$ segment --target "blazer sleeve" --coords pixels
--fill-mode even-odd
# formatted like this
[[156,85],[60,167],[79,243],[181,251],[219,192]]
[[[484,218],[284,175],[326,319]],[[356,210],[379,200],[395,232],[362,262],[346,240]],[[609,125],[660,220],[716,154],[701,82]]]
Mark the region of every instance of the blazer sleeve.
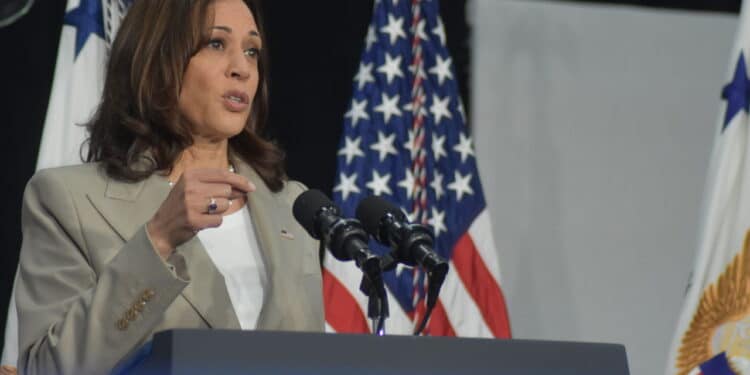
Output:
[[25,191],[22,212],[22,230],[23,238],[16,298],[19,317],[19,369],[22,374],[102,374],[107,373],[148,338],[163,317],[163,313],[189,282],[189,275],[182,273],[176,273],[158,256],[143,226],[127,241],[101,272],[95,273],[89,262],[87,254],[96,249],[87,249],[75,201],[60,174],[53,170],[40,172],[32,178]]

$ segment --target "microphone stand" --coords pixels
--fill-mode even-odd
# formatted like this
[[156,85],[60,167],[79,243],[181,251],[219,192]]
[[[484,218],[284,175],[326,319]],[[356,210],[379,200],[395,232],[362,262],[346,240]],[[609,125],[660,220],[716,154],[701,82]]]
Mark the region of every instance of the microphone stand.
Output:
[[373,259],[368,261],[363,270],[363,276],[360,285],[360,289],[364,294],[368,296],[368,318],[370,318],[372,323],[372,333],[378,336],[385,336],[385,320],[389,315],[388,301],[382,276],[381,260],[378,256]]
[[[383,259],[366,251],[355,251],[353,254],[353,259],[358,268],[364,273],[360,285],[360,289],[368,298],[368,316],[372,321],[372,326],[373,334],[380,336],[385,335],[385,321],[389,314],[388,300],[382,275],[383,269]],[[359,240],[352,242],[360,246],[366,246],[369,237],[358,221],[347,219],[343,219],[330,230],[331,235],[331,247],[344,248],[344,242],[354,239]]]

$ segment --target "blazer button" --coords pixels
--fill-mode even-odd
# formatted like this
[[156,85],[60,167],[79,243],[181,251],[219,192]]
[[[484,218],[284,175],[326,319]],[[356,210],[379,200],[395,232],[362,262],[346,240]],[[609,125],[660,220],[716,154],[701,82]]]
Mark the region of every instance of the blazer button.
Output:
[[155,295],[156,294],[154,290],[149,288],[150,289],[146,289],[143,294],[143,299],[146,301],[150,301]]
[[136,319],[137,315],[137,313],[134,308],[131,308],[127,311],[126,316],[126,317],[128,321],[133,321]]
[[117,321],[117,328],[122,331],[127,330],[127,329],[129,325],[128,321],[124,319],[121,319]]

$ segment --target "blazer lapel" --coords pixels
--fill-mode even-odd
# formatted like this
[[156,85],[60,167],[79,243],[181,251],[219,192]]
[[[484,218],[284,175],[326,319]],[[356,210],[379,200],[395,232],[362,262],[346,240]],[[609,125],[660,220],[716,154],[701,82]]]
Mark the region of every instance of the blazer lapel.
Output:
[[183,291],[182,295],[206,321],[210,327],[215,328],[240,329],[241,327],[227,291],[225,279],[208,255],[200,240],[196,236],[178,247],[177,251],[184,256],[189,273],[193,279]]
[[279,274],[289,270],[283,269],[290,265],[281,249],[280,236],[282,225],[278,221],[278,211],[284,209],[279,203],[275,194],[271,192],[256,171],[239,158],[234,158],[233,162],[239,174],[243,175],[255,184],[256,190],[248,194],[248,206],[267,274],[267,288],[265,292],[265,299],[258,320],[257,329],[279,329],[284,318],[278,308],[280,296],[283,292],[285,285],[280,285],[281,278]]
[[[168,195],[170,190],[168,182],[162,177],[155,174],[140,182],[130,183],[109,179],[104,195],[88,194],[89,200],[124,242],[129,240],[153,215]],[[189,274],[193,279],[183,291],[182,295],[212,328],[241,328],[238,321],[226,288],[225,280],[212,261],[198,238],[194,237],[175,250],[185,258]]]
[[124,242],[129,240],[141,226],[145,224],[153,215],[167,196],[170,189],[166,179],[154,175],[140,182],[130,183],[107,178],[106,187],[103,195],[92,193],[86,194],[89,200]]

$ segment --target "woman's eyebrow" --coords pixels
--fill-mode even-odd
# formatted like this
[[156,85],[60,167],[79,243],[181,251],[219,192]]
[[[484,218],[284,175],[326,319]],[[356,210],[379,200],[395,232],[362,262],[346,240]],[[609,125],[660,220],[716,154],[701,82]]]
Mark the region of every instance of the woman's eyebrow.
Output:
[[[213,26],[212,29],[216,29],[224,31],[231,34],[233,29],[227,26]],[[255,30],[251,30],[248,34],[251,36],[258,37],[260,37],[259,33]]]

